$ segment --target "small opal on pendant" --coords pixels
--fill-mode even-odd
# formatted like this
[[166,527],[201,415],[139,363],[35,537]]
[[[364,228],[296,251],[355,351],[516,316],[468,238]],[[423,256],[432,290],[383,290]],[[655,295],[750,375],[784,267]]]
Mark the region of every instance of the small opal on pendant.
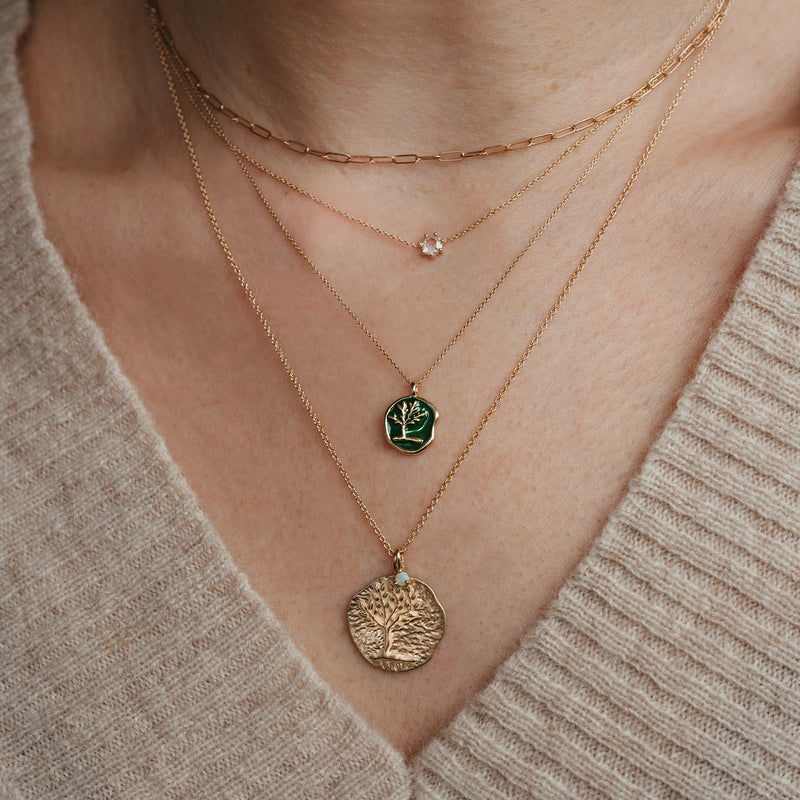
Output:
[[426,234],[425,236],[419,244],[420,249],[422,254],[430,258],[434,258],[440,255],[443,251],[444,243],[441,237],[436,234]]

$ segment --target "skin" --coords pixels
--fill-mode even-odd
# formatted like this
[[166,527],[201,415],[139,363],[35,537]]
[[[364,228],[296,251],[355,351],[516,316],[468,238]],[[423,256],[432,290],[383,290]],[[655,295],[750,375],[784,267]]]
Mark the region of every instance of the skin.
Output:
[[[542,614],[598,534],[669,416],[730,298],[797,154],[800,56],[790,32],[800,25],[800,7],[791,0],[777,0],[764,15],[754,3],[737,3],[651,160],[578,284],[407,556],[408,571],[431,584],[448,612],[448,631],[432,662],[402,677],[379,672],[360,658],[345,632],[344,609],[352,594],[391,566],[358,511],[234,281],[206,219],[139,3],[40,0],[20,55],[35,133],[34,177],[49,234],[73,272],[80,292],[231,555],[323,678],[400,751],[411,757],[482,687]],[[163,12],[190,64],[232,107],[292,138],[354,152],[427,152],[510,141],[561,126],[604,108],[643,83],[695,13],[697,3],[509,3],[451,4],[293,3],[163,0]],[[416,520],[602,221],[677,87],[673,80],[653,94],[542,241],[423,388],[443,414],[435,445],[416,459],[388,451],[370,417],[407,389],[270,224],[222,145],[189,118],[222,226],[356,485],[389,539],[399,544]],[[575,176],[564,171],[430,263],[270,184],[263,184],[288,226],[402,365],[417,375],[472,309]],[[313,192],[406,236],[457,230],[544,166],[557,151],[550,149],[463,164],[392,168],[343,168],[282,152],[235,132],[240,144]],[[582,168],[593,150],[584,150],[572,163]]]

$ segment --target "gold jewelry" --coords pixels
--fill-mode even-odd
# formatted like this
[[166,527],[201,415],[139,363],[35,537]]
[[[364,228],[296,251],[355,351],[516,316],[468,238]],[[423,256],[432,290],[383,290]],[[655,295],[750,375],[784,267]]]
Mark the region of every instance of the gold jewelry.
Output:
[[[495,205],[480,217],[457,232],[448,236],[441,236],[437,233],[426,233],[420,242],[415,242],[373,224],[337,207],[280,175],[237,146],[228,136],[215,119],[204,114],[197,104],[193,103],[198,113],[207,125],[241,161],[245,161],[278,183],[334,213],[371,231],[407,247],[417,250],[425,257],[434,258],[442,254],[446,245],[472,232],[489,219],[512,204],[546,176],[571,153],[578,149],[590,136],[606,124],[607,119],[588,129],[574,142],[565,149],[541,171],[503,201]],[[193,93],[202,100],[202,96],[191,83],[184,82],[183,86],[189,96]]]
[[[435,436],[435,426],[440,414],[432,402],[418,395],[419,388],[464,334],[468,328],[490,301],[521,260],[539,239],[605,153],[637,107],[638,103],[631,106],[584,169],[549,215],[507,267],[493,286],[420,377],[415,380],[407,374],[331,283],[327,277],[311,259],[277,214],[248,169],[242,156],[233,150],[236,160],[266,209],[289,242],[322,283],[381,354],[410,387],[410,394],[399,397],[388,406],[383,418],[383,427],[387,443],[402,453],[413,455],[420,453],[429,447]],[[203,120],[226,140],[227,136],[216,121],[197,100],[196,95],[183,79],[182,73],[176,70],[176,75],[187,93],[189,100]],[[162,41],[168,61],[170,52]]]
[[[439,411],[431,401],[419,396],[419,388],[489,302],[523,257],[544,232],[591,171],[638,106],[638,102],[631,106],[621,121],[549,216],[499,278],[489,292],[448,342],[421,377],[413,379],[403,370],[378,339],[367,327],[307,254],[274,210],[247,167],[246,161],[262,169],[266,169],[234,144],[205,104],[165,36],[156,11],[150,6],[151,22],[175,74],[193,106],[202,120],[229,148],[265,207],[287,239],[323,284],[390,364],[410,387],[410,392],[394,400],[385,411],[382,425],[387,443],[404,454],[418,454],[428,448],[434,440]],[[536,177],[508,201],[485,215],[466,230],[470,230],[507,204],[545,175],[589,135],[603,125],[605,121],[588,131],[553,161],[540,176]],[[675,56],[690,33],[686,33],[676,45],[665,61],[665,66]],[[692,31],[712,0],[708,0],[688,29]]]
[[237,156],[239,164],[267,210],[273,218],[284,235],[329,291],[395,370],[410,385],[410,393],[397,398],[387,407],[383,419],[383,427],[387,443],[404,454],[415,455],[427,449],[434,440],[436,423],[440,414],[432,402],[418,395],[419,389],[445,357],[466,332],[469,327],[487,305],[523,258],[541,237],[596,165],[637,108],[637,103],[629,109],[588,164],[563,197],[503,272],[487,294],[459,328],[421,376],[416,380],[411,379],[378,339],[346,302],[325,275],[308,255],[274,210],[242,160]]
[[[565,149],[539,173],[532,178],[503,201],[493,206],[480,217],[457,232],[448,236],[441,236],[437,233],[426,233],[420,242],[412,241],[366,221],[326,201],[282,176],[237,146],[227,135],[222,127],[193,100],[191,101],[203,121],[226,145],[232,152],[271,179],[334,213],[371,231],[407,247],[414,249],[427,258],[435,258],[442,254],[446,245],[472,232],[489,219],[512,204],[546,176],[564,159],[583,144],[587,138],[606,124],[608,118],[589,128],[574,142]],[[185,68],[171,38],[165,38],[164,43],[171,55],[183,87],[190,99],[195,95],[208,110],[205,96],[187,76]],[[680,50],[713,0],[706,0],[705,4],[660,67],[664,70]],[[163,34],[165,30],[163,26],[159,29]]]
[[656,145],[703,59],[733,0],[720,0],[718,22],[704,41],[696,58],[610,211],[548,312],[545,316],[443,481],[402,545],[394,547],[382,532],[360,495],[332,444],[264,313],[225,239],[213,209],[197,155],[170,71],[167,53],[161,44],[155,25],[153,30],[164,74],[210,224],[226,258],[296,392],[356,503],[381,544],[393,559],[393,575],[378,578],[353,597],[347,609],[348,622],[352,638],[362,655],[372,664],[388,671],[405,671],[422,665],[430,659],[444,632],[445,624],[444,611],[429,586],[405,572],[404,555],[433,511],[539,341],[568,296],[628,195]]
[[[262,140],[274,142],[295,153],[313,156],[340,164],[410,164],[428,161],[453,162],[475,157],[483,157],[523,150],[580,132],[624,111],[636,103],[658,86],[713,34],[724,16],[720,14],[719,6],[708,23],[689,43],[682,51],[661,67],[638,89],[614,105],[596,114],[548,133],[531,136],[510,143],[486,146],[475,150],[467,149],[455,150],[426,155],[419,155],[410,153],[395,155],[352,155],[323,148],[313,148],[301,142],[274,134],[264,126],[250,121],[224,104],[218,97],[203,87],[199,79],[182,57],[166,24],[160,14],[156,0],[145,0],[157,23],[158,33],[163,39],[173,57],[208,105]],[[685,40],[711,2],[707,2],[696,17],[681,39]]]

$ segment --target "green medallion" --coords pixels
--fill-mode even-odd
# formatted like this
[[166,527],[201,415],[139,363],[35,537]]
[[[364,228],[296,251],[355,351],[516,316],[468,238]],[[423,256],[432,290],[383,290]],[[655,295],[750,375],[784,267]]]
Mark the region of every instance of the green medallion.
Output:
[[435,407],[429,402],[419,397],[413,395],[403,397],[395,401],[387,410],[385,416],[385,430],[388,442],[394,447],[405,453],[415,454],[420,452],[430,445],[434,438],[434,427],[439,415]]

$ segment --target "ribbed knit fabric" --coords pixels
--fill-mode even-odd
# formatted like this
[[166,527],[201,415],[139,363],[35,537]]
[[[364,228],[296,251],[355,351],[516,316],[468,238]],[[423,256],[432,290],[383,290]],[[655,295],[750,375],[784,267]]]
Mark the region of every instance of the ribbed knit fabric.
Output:
[[595,545],[549,610],[491,682],[410,765],[321,682],[232,563],[78,298],[58,255],[45,240],[28,173],[30,135],[12,51],[27,14],[23,0],[0,0],[0,606],[0,799],[214,798],[451,800],[649,798],[800,798],[800,186],[800,170],[793,176],[726,317],[640,473]]

